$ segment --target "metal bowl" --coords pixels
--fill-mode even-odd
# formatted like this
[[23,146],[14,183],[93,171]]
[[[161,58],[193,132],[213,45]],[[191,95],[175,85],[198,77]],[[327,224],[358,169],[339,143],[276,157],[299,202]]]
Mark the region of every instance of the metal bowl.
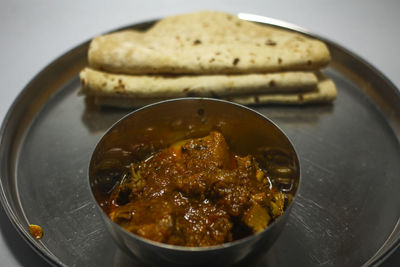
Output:
[[[93,153],[89,168],[89,182],[95,201],[100,204],[107,197],[110,190],[116,182],[112,179],[103,179],[95,175],[95,169],[109,154],[115,148],[122,148],[135,151],[135,158],[139,160],[144,158],[156,150],[167,147],[168,145],[180,140],[205,136],[212,130],[218,130],[224,135],[230,148],[236,153],[244,155],[255,153],[261,149],[266,147],[285,150],[292,159],[295,172],[295,179],[294,186],[296,191],[300,181],[300,171],[298,158],[293,146],[285,134],[272,122],[266,117],[255,111],[240,105],[221,100],[202,98],[182,98],[156,103],[134,111],[120,120],[109,129],[98,143]],[[216,246],[206,247],[187,247],[170,245],[151,241],[126,231],[111,220],[98,204],[100,210],[106,226],[116,242],[122,249],[146,263],[152,265],[163,265],[167,264],[180,265],[213,265],[217,266],[234,264],[251,255],[255,257],[259,251],[265,252],[275,241],[286,223],[292,204],[287,207],[283,214],[263,231],[242,239]],[[138,147],[134,144],[146,144]],[[296,201],[296,195],[292,202]]]

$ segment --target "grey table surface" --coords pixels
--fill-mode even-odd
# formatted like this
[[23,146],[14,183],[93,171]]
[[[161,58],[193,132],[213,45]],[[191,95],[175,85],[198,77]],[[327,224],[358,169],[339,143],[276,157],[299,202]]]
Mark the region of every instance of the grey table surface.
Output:
[[[44,0],[31,1],[17,0],[0,0],[0,75],[1,79],[0,100],[0,121],[2,121],[13,101],[25,86],[36,74],[53,60],[68,50],[98,34],[123,26],[138,22],[159,18],[169,15],[199,10],[216,10],[234,13],[250,13],[269,17],[293,23],[338,43],[359,55],[378,69],[400,89],[400,54],[398,49],[400,42],[400,15],[400,0],[359,0],[355,1],[337,0],[307,0],[297,1],[249,0],[245,1],[233,0],[206,0],[198,1],[178,0],[136,1],[128,0],[106,1],[94,0],[82,1],[74,0],[66,1]],[[46,262],[32,250],[19,235],[2,209],[0,207],[0,266],[47,266]],[[400,266],[400,248],[382,266]]]

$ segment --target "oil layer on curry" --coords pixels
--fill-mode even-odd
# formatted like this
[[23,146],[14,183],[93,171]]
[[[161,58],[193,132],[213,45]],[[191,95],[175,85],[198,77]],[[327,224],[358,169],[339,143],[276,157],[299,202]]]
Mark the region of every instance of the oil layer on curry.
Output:
[[147,239],[174,245],[200,247],[217,245],[245,237],[263,230],[281,215],[291,201],[294,189],[294,170],[290,156],[281,150],[266,149],[259,155],[239,156],[231,151],[221,133],[213,131],[207,137],[183,140],[151,155],[145,160],[121,164],[96,173],[101,176],[113,176],[118,182],[109,190],[110,196],[101,205],[110,218],[126,230]]

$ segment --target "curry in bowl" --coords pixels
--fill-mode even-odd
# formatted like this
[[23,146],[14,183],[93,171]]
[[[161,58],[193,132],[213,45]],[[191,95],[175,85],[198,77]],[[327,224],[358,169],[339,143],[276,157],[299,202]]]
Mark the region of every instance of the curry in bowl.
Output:
[[[281,216],[289,205],[297,188],[298,178],[297,166],[291,151],[273,146],[260,146],[252,153],[239,153],[231,148],[223,133],[225,127],[213,127],[207,134],[200,137],[180,139],[163,146],[159,144],[157,149],[154,145],[137,142],[108,147],[94,168],[95,181],[108,181],[106,191],[102,198],[96,198],[109,218],[127,231],[146,239],[177,246],[198,247],[214,246],[240,239],[262,231]],[[135,153],[145,147],[146,153]]]

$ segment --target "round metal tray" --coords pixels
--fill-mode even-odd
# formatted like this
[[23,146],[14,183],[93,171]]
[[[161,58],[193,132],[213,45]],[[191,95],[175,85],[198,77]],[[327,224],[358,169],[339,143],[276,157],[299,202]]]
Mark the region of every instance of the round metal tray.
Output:
[[[398,192],[400,188],[400,93],[382,74],[360,58],[333,42],[308,33],[298,27],[256,16],[243,16],[248,19],[271,24],[307,34],[326,42],[331,51],[332,63],[324,72],[336,82],[339,96],[333,105],[290,106],[266,106],[255,108],[270,118],[282,128],[292,140],[299,154],[304,182],[285,229],[273,248],[257,259],[246,259],[248,266],[296,266],[337,265],[341,266],[372,265],[380,263],[400,244],[400,196]],[[29,83],[12,105],[2,125],[0,145],[1,201],[8,216],[27,242],[52,264],[71,266],[139,266],[139,262],[120,251],[107,233],[90,197],[87,174],[88,163],[95,145],[107,128],[129,111],[116,109],[97,109],[86,103],[84,98],[76,93],[80,87],[78,73],[86,64],[88,41],[64,54],[43,70]],[[45,236],[40,240],[36,240],[28,234],[28,224],[37,224],[43,227]],[[130,26],[136,29],[146,29],[155,22],[154,21]]]

